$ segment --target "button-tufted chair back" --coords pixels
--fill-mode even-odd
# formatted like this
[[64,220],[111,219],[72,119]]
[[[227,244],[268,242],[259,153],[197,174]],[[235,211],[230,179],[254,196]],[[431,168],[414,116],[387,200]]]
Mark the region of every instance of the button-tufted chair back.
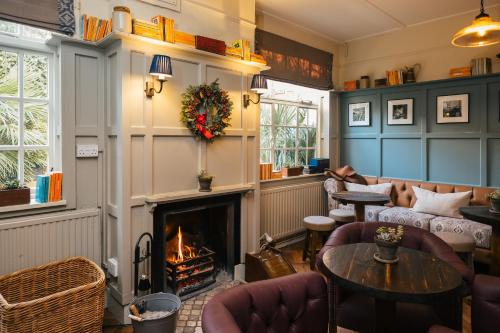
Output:
[[298,273],[279,278],[246,284],[225,291],[217,295],[206,304],[202,316],[203,333],[322,333],[326,333],[328,325],[328,306],[326,284],[322,277],[317,273]]
[[392,202],[395,206],[406,207],[413,207],[416,201],[415,195],[412,189],[412,185],[420,188],[439,193],[448,193],[472,191],[471,205],[490,205],[487,196],[495,189],[483,187],[475,187],[459,185],[445,184],[405,180],[385,178],[369,177],[365,177],[369,185],[385,183],[393,183],[393,188],[391,194]]

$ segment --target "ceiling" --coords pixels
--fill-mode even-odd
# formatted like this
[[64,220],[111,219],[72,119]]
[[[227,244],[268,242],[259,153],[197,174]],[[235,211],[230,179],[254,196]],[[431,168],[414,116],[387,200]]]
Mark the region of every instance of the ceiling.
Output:
[[[256,0],[257,10],[284,20],[289,21],[339,42],[343,42],[378,34],[428,21],[435,20],[472,11],[479,12],[480,0]],[[500,0],[484,0],[485,7],[500,5]],[[471,13],[471,21],[476,14]]]

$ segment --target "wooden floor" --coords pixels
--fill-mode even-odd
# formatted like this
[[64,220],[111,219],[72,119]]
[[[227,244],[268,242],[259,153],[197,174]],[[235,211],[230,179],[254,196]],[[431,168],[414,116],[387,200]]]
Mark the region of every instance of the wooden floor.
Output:
[[[298,272],[305,272],[310,271],[309,262],[302,262],[302,243],[297,243],[287,247],[282,250],[284,254],[292,264]],[[131,327],[116,326],[116,322],[110,318],[109,314],[107,312],[106,316],[104,333],[132,333],[133,331]],[[463,333],[471,333],[471,322],[470,324],[471,312],[469,302],[464,302],[463,311]],[[337,333],[350,333],[354,331],[352,331],[340,328],[339,328]],[[108,325],[114,325],[112,326],[105,327]]]

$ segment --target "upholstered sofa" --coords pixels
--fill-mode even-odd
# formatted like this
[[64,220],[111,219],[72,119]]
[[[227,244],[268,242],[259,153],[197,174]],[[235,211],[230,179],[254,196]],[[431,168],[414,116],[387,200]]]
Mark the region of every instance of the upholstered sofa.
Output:
[[[439,184],[426,182],[374,177],[364,177],[369,185],[388,183],[392,183],[391,198],[391,202],[385,206],[367,206],[365,210],[365,222],[390,222],[418,227],[429,231],[433,233],[443,231],[448,232],[463,233],[473,236],[476,244],[475,260],[485,263],[489,263],[490,259],[490,241],[492,230],[491,226],[469,220],[449,217],[439,216],[412,211],[411,208],[415,205],[416,197],[412,187],[413,186],[439,193],[450,193],[472,191],[470,205],[490,205],[487,196],[494,190],[490,188],[473,187],[469,186],[446,184]],[[325,190],[330,194],[334,192],[345,190],[342,183],[332,178],[325,180]],[[330,210],[337,209],[354,209],[350,206],[340,205],[332,199],[329,194],[328,198]]]

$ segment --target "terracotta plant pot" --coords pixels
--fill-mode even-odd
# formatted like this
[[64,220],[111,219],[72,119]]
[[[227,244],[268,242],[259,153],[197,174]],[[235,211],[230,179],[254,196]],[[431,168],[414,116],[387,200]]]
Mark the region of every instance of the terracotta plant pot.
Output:
[[375,240],[376,248],[377,246],[378,257],[383,260],[392,261],[397,259],[397,255],[396,255],[400,242],[394,243],[396,242],[391,242],[385,241],[378,239],[375,237],[374,242]]
[[499,212],[500,214],[500,200],[490,199],[491,209],[496,212]]
[[298,176],[302,174],[303,167],[301,166],[299,167],[291,167],[289,168],[285,167],[281,169],[281,172],[283,177],[287,177]]
[[202,192],[210,192],[212,191],[211,187],[212,179],[213,181],[213,176],[200,176],[199,178],[198,176],[199,186],[199,191]]
[[17,189],[0,190],[0,207],[13,205],[30,204],[30,188],[20,188]]

